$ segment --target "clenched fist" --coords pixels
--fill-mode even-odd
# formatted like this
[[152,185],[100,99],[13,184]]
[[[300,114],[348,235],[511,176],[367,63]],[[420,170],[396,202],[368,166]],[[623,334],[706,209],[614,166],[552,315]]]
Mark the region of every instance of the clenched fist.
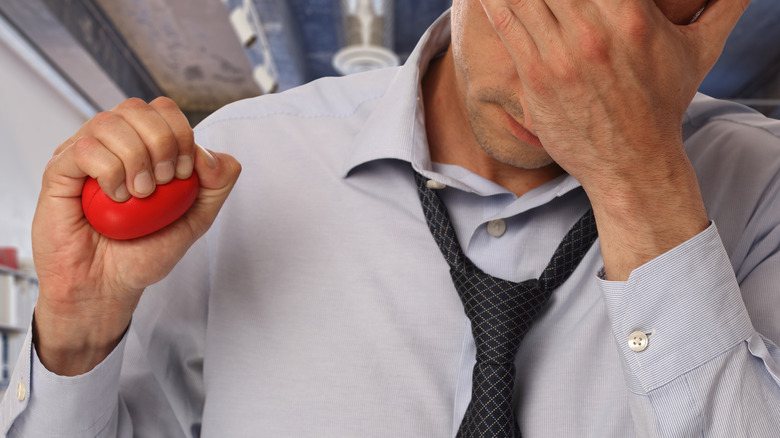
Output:
[[[110,353],[124,332],[143,290],[166,276],[187,250],[209,228],[240,174],[240,164],[230,155],[212,153],[195,144],[192,129],[174,102],[166,98],[159,98],[148,104],[138,99],[129,99],[111,110],[97,115],[57,149],[45,171],[32,231],[34,257],[40,289],[34,316],[34,342],[41,361],[50,371],[63,375],[76,375],[90,370]],[[199,177],[200,187],[194,204],[182,217],[164,229],[142,238],[120,241],[101,236],[88,224],[82,211],[81,194],[87,176],[97,179],[102,190],[115,201],[125,201],[132,196],[143,198],[153,193],[157,184],[165,184],[176,178],[187,179],[195,171]]]

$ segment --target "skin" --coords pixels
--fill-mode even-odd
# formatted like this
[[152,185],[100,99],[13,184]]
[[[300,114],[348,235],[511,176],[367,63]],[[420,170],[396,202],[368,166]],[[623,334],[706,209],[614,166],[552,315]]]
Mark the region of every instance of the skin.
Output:
[[[707,226],[707,217],[692,168],[683,151],[680,129],[683,112],[725,43],[726,36],[748,4],[748,0],[715,0],[696,23],[687,27],[674,24],[687,22],[702,1],[658,0],[658,6],[648,0],[454,0],[453,5],[453,38],[451,50],[431,67],[422,84],[432,159],[462,165],[520,195],[567,171],[579,180],[590,198],[596,216],[607,275],[614,280],[625,280],[633,269],[695,235]],[[52,373],[69,376],[85,373],[102,361],[118,343],[145,288],[166,276],[194,241],[208,229],[236,181],[242,168],[232,156],[212,153],[194,144],[192,131],[174,102],[162,97],[148,104],[133,98],[92,119],[57,149],[45,172],[32,232],[34,257],[39,281],[39,297],[34,316],[34,341],[40,360]],[[117,200],[148,196],[157,185],[196,172],[202,188],[192,209],[173,225],[153,235],[130,241],[113,241],[95,233],[84,219],[79,201],[86,175],[97,178],[103,190]]]
[[681,128],[684,113],[704,77],[717,59],[730,32],[750,0],[714,0],[694,24],[686,25],[703,4],[703,0],[592,0],[581,2],[565,0],[454,0],[452,18],[453,38],[450,50],[431,67],[424,88],[432,160],[461,165],[521,195],[565,172],[577,178],[589,197],[596,218],[606,273],[609,280],[625,281],[636,268],[698,234],[710,225],[694,172],[683,150]]
[[[34,260],[39,281],[39,297],[34,314],[33,333],[37,352],[43,365],[52,372],[67,376],[82,374],[92,369],[110,353],[121,338],[144,289],[165,277],[186,251],[209,227],[240,174],[240,164],[228,155],[209,152],[194,144],[192,128],[174,102],[166,98],[159,98],[148,104],[138,99],[129,99],[110,111],[98,114],[58,148],[46,168],[32,229]],[[101,188],[115,200],[127,200],[131,194],[138,197],[148,196],[156,185],[168,182],[174,178],[188,178],[193,171],[198,172],[201,188],[193,207],[178,221],[154,235],[128,241],[111,240],[95,232],[82,216],[80,196],[87,175],[97,178]]]

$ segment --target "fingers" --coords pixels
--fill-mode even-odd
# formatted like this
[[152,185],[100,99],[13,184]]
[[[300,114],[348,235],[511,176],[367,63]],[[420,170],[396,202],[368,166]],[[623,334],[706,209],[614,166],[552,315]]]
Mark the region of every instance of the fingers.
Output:
[[129,131],[136,135],[125,134],[122,141],[106,141],[101,138],[106,146],[122,159],[127,171],[127,183],[134,195],[141,196],[150,194],[154,189],[156,184],[164,184],[173,178],[175,170],[175,164],[178,154],[178,145],[177,140],[164,118],[151,106],[142,101],[133,99],[123,103],[111,112],[122,118],[110,127],[113,129],[100,131],[101,135],[119,135],[121,131]]
[[538,60],[539,48],[556,33],[558,26],[557,19],[544,0],[480,0],[484,11],[490,23],[508,48],[512,48],[512,55],[521,58],[532,60]]
[[749,5],[751,0],[710,0],[697,20],[688,27],[698,33],[705,40],[701,43],[722,47],[725,44],[727,37]]
[[570,49],[584,50],[588,54],[599,56],[605,48],[607,37],[606,33],[615,29],[616,24],[608,21],[619,15],[626,8],[632,8],[642,13],[644,6],[640,0],[633,0],[629,3],[614,0],[608,5],[595,1],[545,0],[480,0],[488,19],[519,67],[530,72],[536,69],[536,65],[550,65],[567,58],[576,58]]
[[201,188],[208,190],[221,190],[235,183],[241,170],[241,166],[235,158],[227,154],[213,152],[195,144],[195,170],[199,177]]
[[697,20],[689,25],[678,27],[687,40],[687,44],[694,51],[695,57],[692,63],[700,69],[699,74],[702,78],[708,73],[719,57],[732,30],[750,3],[750,0],[710,0]]
[[[90,134],[79,139],[93,139],[90,145],[97,144],[103,147],[116,156],[122,167],[119,171],[124,175],[126,191],[134,196],[141,197],[151,194],[155,187],[155,182],[152,171],[152,162],[142,134],[138,129],[143,129],[143,123],[136,122],[137,127],[132,124],[134,120],[126,105],[125,108],[117,108],[111,111],[98,114],[89,122],[91,125]],[[99,166],[92,161],[98,158],[102,158],[104,154],[95,153],[91,156],[79,154],[81,161],[73,163],[80,166],[81,170],[88,171],[86,165]],[[100,181],[115,180],[117,175],[87,173]],[[136,118],[147,118],[148,114]],[[105,163],[103,167],[109,167],[109,163]],[[114,192],[121,188],[117,187]]]
[[[137,139],[129,136],[124,142],[104,142],[106,146],[122,158],[128,171],[127,182],[133,195],[142,197],[152,193],[156,184],[164,184],[171,181],[177,174],[182,179],[190,176],[192,169],[192,159],[194,152],[194,144],[192,131],[186,118],[172,100],[162,97],[148,104],[138,99],[131,99],[122,103],[113,110],[136,134]],[[115,124],[117,132],[122,129],[121,124]]]
[[99,140],[94,137],[81,137],[71,145],[64,149],[51,160],[46,169],[43,180],[43,192],[54,198],[75,198],[80,197],[84,178],[89,175],[94,175],[104,192],[113,199],[121,202],[128,199],[130,195],[125,182],[125,168],[120,158],[111,151]]
[[194,204],[181,219],[168,228],[170,233],[178,234],[174,241],[193,241],[203,235],[213,222],[236,182],[241,171],[241,166],[235,158],[229,155],[220,153],[214,153],[195,145],[195,170],[198,175],[201,187],[199,194]]
[[172,100],[165,98],[158,98],[151,102],[149,105],[160,114],[163,119],[167,124],[174,138],[178,147],[178,156],[175,162],[175,177],[182,179],[188,178],[191,174],[194,167],[195,147],[193,130],[190,126],[189,122],[179,108]]
[[99,114],[89,121],[67,142],[60,146],[52,162],[50,176],[58,175],[73,178],[82,178],[88,175],[96,178],[104,192],[117,201],[123,201],[132,196],[143,198],[152,193],[157,185],[170,182],[174,177],[185,178],[190,176],[194,167],[195,149],[192,130],[186,118],[173,101],[166,98],[159,98],[148,104],[139,99],[128,99],[113,109]]

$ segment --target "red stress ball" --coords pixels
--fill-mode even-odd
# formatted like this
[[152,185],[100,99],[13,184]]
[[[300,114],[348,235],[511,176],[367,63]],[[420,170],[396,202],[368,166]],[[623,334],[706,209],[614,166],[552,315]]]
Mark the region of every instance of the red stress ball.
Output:
[[196,199],[199,189],[199,181],[197,176],[194,172],[191,177],[183,180],[175,179],[165,185],[158,185],[153,193],[145,198],[132,197],[124,202],[116,202],[109,198],[100,188],[95,178],[88,177],[82,192],[82,206],[85,217],[92,227],[101,234],[112,239],[123,240],[133,239],[150,234],[163,228],[175,221],[187,211]]

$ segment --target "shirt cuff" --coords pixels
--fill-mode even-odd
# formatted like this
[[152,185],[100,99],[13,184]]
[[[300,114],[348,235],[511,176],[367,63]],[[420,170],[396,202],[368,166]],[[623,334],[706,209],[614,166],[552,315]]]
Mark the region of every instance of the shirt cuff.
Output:
[[9,380],[9,384],[2,401],[2,436],[6,436],[17,417],[27,408],[29,399],[30,377],[30,366],[32,338],[31,334],[32,330],[28,328],[27,334],[11,376]]
[[47,370],[41,363],[31,342],[24,347],[30,347],[27,358],[28,366],[16,367],[28,373],[29,394],[26,401],[27,405],[16,424],[23,430],[25,424],[34,425],[35,436],[97,436],[101,430],[109,424],[116,410],[118,400],[119,378],[127,334],[107,358],[92,370],[85,374],[72,377],[59,376]]
[[633,391],[647,393],[694,369],[749,338],[754,331],[729,259],[714,223],[705,230],[691,239],[634,270],[626,282],[598,280],[605,301],[615,337],[622,354],[629,387]]

